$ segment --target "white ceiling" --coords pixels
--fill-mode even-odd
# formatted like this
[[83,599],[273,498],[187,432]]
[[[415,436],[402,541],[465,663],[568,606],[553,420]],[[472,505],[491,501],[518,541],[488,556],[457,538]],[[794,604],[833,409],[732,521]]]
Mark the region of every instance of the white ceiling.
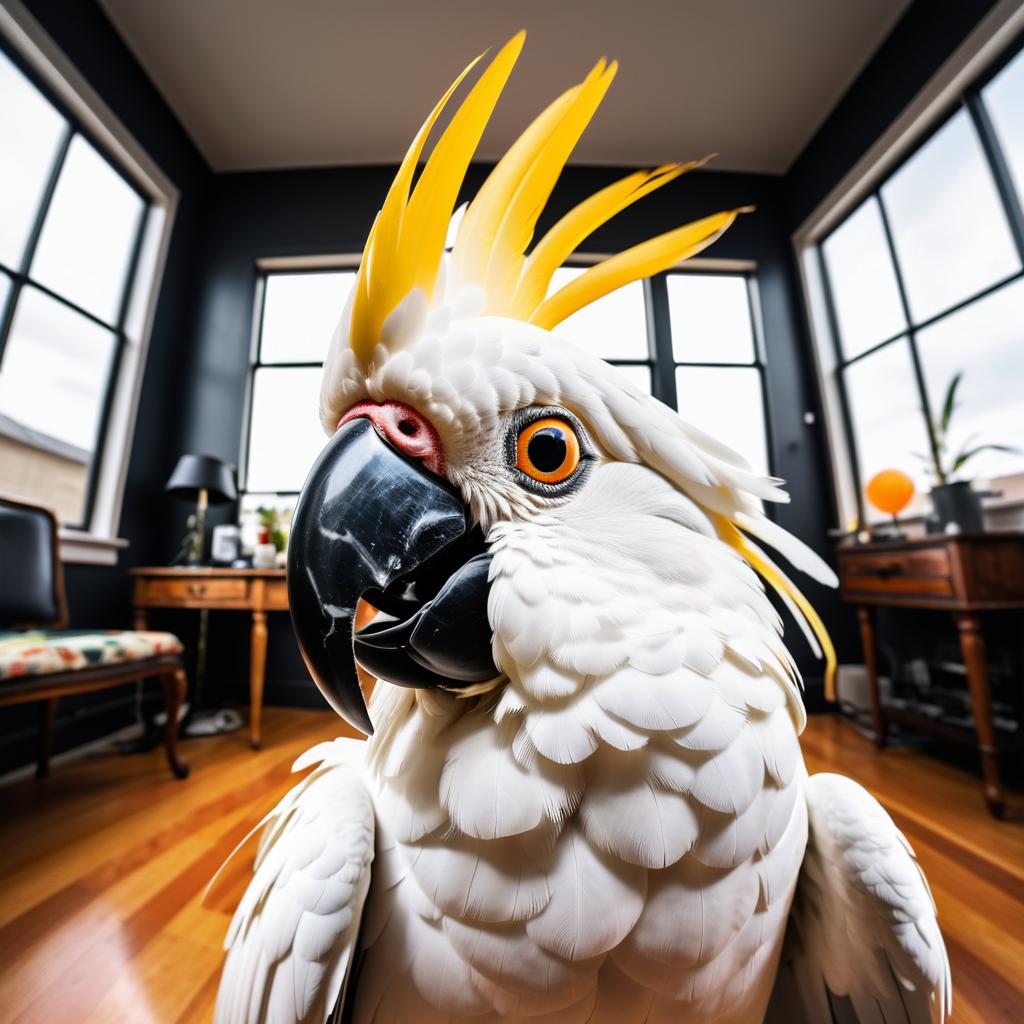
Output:
[[99,0],[215,171],[397,162],[434,101],[471,57],[526,27],[527,45],[477,154],[480,159],[495,159],[533,116],[558,93],[581,78],[599,55],[619,58],[620,75],[572,159],[579,163],[642,166],[718,152],[717,168],[782,173],[791,164],[909,4],[907,0],[455,0]]

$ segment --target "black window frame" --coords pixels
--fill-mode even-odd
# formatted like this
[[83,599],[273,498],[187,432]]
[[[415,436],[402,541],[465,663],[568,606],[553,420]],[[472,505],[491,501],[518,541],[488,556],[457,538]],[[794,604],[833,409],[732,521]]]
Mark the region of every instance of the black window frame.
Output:
[[299,490],[254,490],[249,487],[249,458],[252,429],[253,397],[257,372],[261,369],[322,369],[325,360],[263,361],[261,351],[268,278],[282,276],[307,276],[323,274],[355,273],[358,265],[338,265],[325,262],[324,265],[275,268],[258,268],[250,354],[243,414],[243,432],[241,440],[239,460],[239,508],[248,494],[259,494],[279,498],[298,498]]
[[[755,270],[705,267],[694,268],[680,267],[643,279],[648,354],[646,359],[606,359],[612,365],[622,367],[646,367],[651,375],[652,395],[678,412],[675,375],[677,367],[686,366],[731,369],[755,369],[759,375],[769,474],[774,471],[775,458],[766,372],[766,356]],[[754,359],[752,363],[676,361],[673,350],[668,295],[667,278],[675,274],[690,276],[733,277],[743,279],[752,332]],[[253,394],[256,375],[260,369],[305,369],[322,367],[323,361],[263,362],[261,350],[268,278],[276,276],[355,272],[357,265],[332,263],[326,257],[323,265],[284,267],[257,267],[251,344],[243,416],[243,431],[239,450],[240,504],[248,495],[263,495],[275,499],[295,499],[300,492],[291,490],[256,490],[249,487],[249,459],[252,430]],[[566,267],[586,268],[594,264],[581,259],[565,262]]]
[[[650,278],[652,302],[649,308],[656,310],[657,324],[655,335],[658,347],[658,363],[662,380],[660,386],[665,397],[660,394],[655,395],[686,418],[685,413],[679,410],[676,379],[677,368],[753,369],[757,372],[761,397],[761,410],[764,427],[766,467],[769,476],[774,474],[776,464],[766,366],[766,348],[760,313],[760,306],[756,275],[753,271],[698,267],[692,269],[676,268]],[[668,277],[677,276],[697,276],[738,278],[743,281],[751,332],[753,358],[751,362],[675,360],[668,294]]]
[[[906,341],[929,449],[934,456],[934,437],[929,425],[934,421],[917,336],[921,332],[1023,279],[1024,266],[1024,198],[1019,193],[982,94],[987,86],[1016,58],[1024,52],[1024,35],[1020,35],[997,61],[947,104],[936,121],[860,200],[844,218],[817,241],[816,256],[835,364],[839,412],[849,451],[848,467],[853,480],[858,524],[865,523],[864,481],[861,473],[859,448],[845,376],[849,367],[901,341]],[[882,190],[891,179],[962,111],[966,111],[970,124],[977,135],[985,164],[991,176],[1020,264],[1019,270],[993,282],[935,314],[919,321],[913,318]],[[825,243],[870,201],[876,202],[880,213],[886,247],[894,272],[898,295],[905,323],[900,330],[851,357],[844,355],[832,282],[824,252]]]
[[[0,35],[0,50],[65,120],[64,132],[56,150],[19,266],[13,268],[0,260],[0,277],[6,277],[10,282],[8,293],[0,309],[0,371],[21,294],[27,285],[111,333],[114,343],[102,398],[88,471],[81,518],[76,522],[60,522],[61,527],[88,531],[92,522],[99,475],[104,460],[109,421],[125,349],[128,343],[126,323],[135,287],[140,254],[153,207],[153,199],[126,170],[116,162],[76,115],[7,41]],[[42,232],[70,146],[76,136],[80,136],[141,200],[142,205],[131,246],[117,316],[113,322],[106,321],[33,278],[30,271]]]

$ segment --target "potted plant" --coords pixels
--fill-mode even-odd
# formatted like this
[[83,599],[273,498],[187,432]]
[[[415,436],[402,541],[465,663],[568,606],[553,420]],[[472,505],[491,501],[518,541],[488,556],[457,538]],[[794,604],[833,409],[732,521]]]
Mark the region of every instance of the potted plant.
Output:
[[253,555],[253,565],[257,568],[269,568],[284,565],[285,553],[287,545],[287,536],[279,509],[261,506],[256,509],[259,522],[256,545]]
[[950,441],[951,426],[958,404],[955,398],[963,376],[962,370],[954,375],[946,390],[939,418],[929,420],[931,448],[930,454],[917,456],[926,462],[934,483],[930,491],[935,516],[929,520],[929,528],[942,533],[953,523],[960,532],[983,532],[984,524],[980,494],[973,490],[970,480],[956,479],[970,461],[983,451],[1016,452],[1020,450],[1009,446],[992,443],[977,444],[978,434],[972,435],[955,453]]

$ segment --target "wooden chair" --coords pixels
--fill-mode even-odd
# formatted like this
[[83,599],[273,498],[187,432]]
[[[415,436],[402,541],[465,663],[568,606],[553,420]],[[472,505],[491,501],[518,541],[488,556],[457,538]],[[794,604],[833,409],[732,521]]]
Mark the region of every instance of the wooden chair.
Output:
[[179,779],[186,778],[189,768],[178,759],[176,747],[178,712],[185,695],[187,679],[181,660],[182,644],[173,634],[135,631],[67,630],[67,612],[56,519],[51,510],[0,494],[0,706],[41,701],[41,731],[36,777],[47,776],[57,702],[61,696],[115,687],[156,675],[163,683],[167,714],[164,743],[171,772]]

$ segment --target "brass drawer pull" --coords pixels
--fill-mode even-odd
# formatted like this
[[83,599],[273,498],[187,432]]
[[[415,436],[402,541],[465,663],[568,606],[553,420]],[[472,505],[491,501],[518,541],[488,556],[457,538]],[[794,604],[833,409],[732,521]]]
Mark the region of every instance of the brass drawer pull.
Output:
[[202,597],[206,592],[206,588],[205,584],[199,583],[189,583],[187,586],[188,595],[194,597]]

